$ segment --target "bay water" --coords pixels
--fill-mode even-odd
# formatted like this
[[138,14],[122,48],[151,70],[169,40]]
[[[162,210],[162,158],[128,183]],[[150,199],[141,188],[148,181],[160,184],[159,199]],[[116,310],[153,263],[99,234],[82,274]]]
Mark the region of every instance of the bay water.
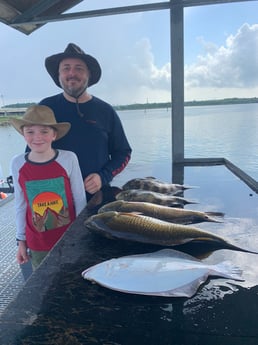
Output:
[[[191,158],[223,157],[228,159],[252,177],[258,181],[258,103],[252,104],[201,106],[185,107],[185,158]],[[133,150],[132,158],[127,168],[115,178],[116,184],[123,183],[130,178],[145,176],[153,176],[170,182],[172,149],[171,136],[171,109],[162,109],[130,110],[118,112]],[[13,156],[24,151],[25,145],[24,138],[10,126],[6,127],[0,127],[0,178],[10,176],[10,163]]]

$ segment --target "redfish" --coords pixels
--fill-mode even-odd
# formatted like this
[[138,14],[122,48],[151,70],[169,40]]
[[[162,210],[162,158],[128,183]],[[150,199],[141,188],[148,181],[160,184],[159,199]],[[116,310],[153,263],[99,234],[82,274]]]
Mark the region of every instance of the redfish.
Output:
[[258,252],[256,252],[239,247],[222,238],[211,233],[192,226],[173,223],[160,220],[159,219],[132,213],[124,213],[114,211],[99,213],[88,218],[83,224],[91,231],[102,235],[108,238],[114,238],[132,241],[159,245],[168,247],[185,244],[191,242],[201,242],[220,246],[222,248],[258,254]]
[[111,202],[101,207],[98,211],[98,213],[101,213],[109,211],[126,212],[132,212],[160,219],[165,221],[172,222],[179,224],[190,224],[204,222],[221,222],[218,220],[211,217],[215,216],[219,217],[223,217],[225,213],[217,212],[204,212],[179,208],[173,208],[168,206],[158,205],[153,203],[132,201],[116,200],[118,201]]

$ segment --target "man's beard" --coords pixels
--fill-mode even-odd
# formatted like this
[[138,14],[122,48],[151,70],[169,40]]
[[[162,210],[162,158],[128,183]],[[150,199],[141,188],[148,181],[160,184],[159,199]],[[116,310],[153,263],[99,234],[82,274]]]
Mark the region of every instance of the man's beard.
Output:
[[71,88],[68,87],[63,84],[61,80],[59,80],[60,84],[62,88],[69,96],[74,98],[76,99],[80,97],[86,90],[88,85],[88,79],[82,87],[78,88],[71,87]]

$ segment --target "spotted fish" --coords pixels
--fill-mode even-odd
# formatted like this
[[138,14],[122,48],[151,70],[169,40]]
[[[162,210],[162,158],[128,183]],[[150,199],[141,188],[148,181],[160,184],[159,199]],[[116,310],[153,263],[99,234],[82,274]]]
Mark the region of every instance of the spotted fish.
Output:
[[122,190],[127,190],[138,189],[152,191],[160,193],[169,194],[176,194],[193,187],[189,187],[179,184],[168,183],[161,181],[160,181],[153,177],[147,177],[145,178],[135,178],[131,180],[130,180],[122,186]]
[[192,204],[196,203],[196,202],[189,200],[185,198],[173,195],[164,194],[156,192],[144,190],[136,189],[132,189],[134,190],[126,190],[119,192],[116,196],[116,200],[134,201],[149,202],[161,205],[164,205],[174,207],[180,207],[187,204]]

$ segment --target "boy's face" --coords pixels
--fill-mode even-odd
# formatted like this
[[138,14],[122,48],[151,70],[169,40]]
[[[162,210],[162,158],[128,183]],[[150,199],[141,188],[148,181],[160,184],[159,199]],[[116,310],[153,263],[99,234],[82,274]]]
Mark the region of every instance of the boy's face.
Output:
[[52,143],[56,138],[56,130],[53,128],[49,126],[39,125],[34,125],[30,126],[24,126],[23,129],[23,134],[26,141],[28,145],[32,152],[33,151],[39,153],[43,153],[47,151],[51,148]]

